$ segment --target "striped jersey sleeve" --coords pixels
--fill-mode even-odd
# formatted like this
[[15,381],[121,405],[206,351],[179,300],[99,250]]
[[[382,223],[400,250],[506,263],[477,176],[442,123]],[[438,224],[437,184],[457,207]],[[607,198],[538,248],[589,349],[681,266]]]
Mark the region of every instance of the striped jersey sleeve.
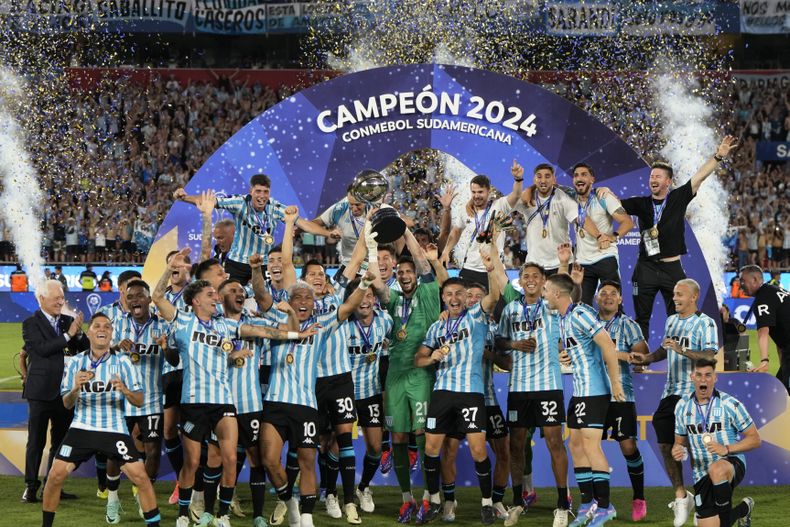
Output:
[[243,195],[218,196],[216,206],[219,209],[226,210],[235,216],[235,215],[240,213],[244,206],[245,200]]

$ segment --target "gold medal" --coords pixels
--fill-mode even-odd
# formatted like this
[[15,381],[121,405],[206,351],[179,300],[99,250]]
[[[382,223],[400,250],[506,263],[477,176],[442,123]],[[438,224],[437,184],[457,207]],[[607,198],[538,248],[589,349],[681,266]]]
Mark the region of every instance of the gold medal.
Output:
[[223,352],[228,353],[232,352],[234,349],[234,345],[232,341],[227,339],[223,339],[221,342],[220,347]]
[[234,359],[234,363],[235,367],[239,368],[244,366],[244,362],[245,364],[244,358],[240,357],[238,357]]
[[268,233],[263,236],[263,243],[266,245],[273,245],[274,241],[274,237]]
[[294,357],[293,353],[288,353],[286,357],[286,363],[290,365],[294,363]]
[[658,238],[659,232],[656,226],[653,226],[650,230],[649,232],[651,237],[654,238]]
[[407,332],[405,327],[401,327],[396,334],[397,339],[400,341],[404,341],[407,337]]
[[744,324],[740,323],[736,323],[735,326],[738,333],[745,333],[746,331],[746,327]]
[[129,356],[132,363],[136,363],[135,364],[140,362],[141,358],[140,354],[136,352],[132,352]]
[[544,228],[542,231],[542,238],[547,238],[548,236],[548,230]]
[[578,234],[580,238],[584,238],[586,235],[584,230],[582,229],[581,228],[578,232]]
[[371,364],[375,362],[376,360],[376,354],[374,353],[370,353],[366,355],[366,361]]
[[712,442],[713,438],[711,434],[709,433],[704,433],[702,436],[702,442],[706,445]]
[[446,356],[450,353],[451,349],[450,345],[444,344],[446,345],[444,345],[440,347],[440,352],[445,356]]
[[89,378],[89,379],[93,379],[95,376],[95,372],[91,370],[82,370],[84,371],[88,374]]

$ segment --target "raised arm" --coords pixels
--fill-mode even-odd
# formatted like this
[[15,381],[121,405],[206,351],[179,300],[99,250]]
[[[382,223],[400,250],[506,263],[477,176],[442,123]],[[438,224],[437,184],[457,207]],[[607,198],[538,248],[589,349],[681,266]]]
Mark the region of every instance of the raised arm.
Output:
[[313,220],[307,220],[303,218],[298,218],[296,221],[296,226],[306,232],[330,238],[338,239],[342,236],[337,228],[330,230],[323,226],[323,221],[319,219]]
[[296,206],[288,206],[285,210],[284,226],[285,224],[282,246],[283,267],[282,271],[283,279],[283,287],[286,289],[296,282],[296,272],[293,263],[293,244],[295,228],[295,224],[298,217],[298,210]]
[[447,270],[442,264],[439,259],[438,252],[438,248],[433,244],[429,244],[426,251],[424,251],[425,256],[433,269],[437,281],[440,286],[449,278]]
[[154,303],[165,320],[172,322],[176,315],[177,309],[165,296],[165,291],[172,275],[175,270],[186,265],[185,258],[190,252],[190,248],[184,248],[172,257],[165,271],[154,289],[151,296]]
[[462,233],[462,229],[457,227],[453,227],[450,232],[445,245],[440,256],[439,261],[443,266],[447,266],[449,262],[451,253],[457,244],[459,240]]
[[263,259],[260,254],[256,253],[249,257],[249,263],[252,273],[252,287],[255,300],[258,305],[260,310],[264,312],[269,310],[273,304],[273,299],[266,289],[265,280],[262,270]]
[[407,228],[403,236],[406,243],[406,246],[410,253],[415,263],[415,271],[418,276],[429,273],[432,270],[424,252],[416,239],[410,229]]
[[375,278],[375,276],[371,269],[368,269],[366,273],[362,278],[358,287],[350,294],[346,300],[338,309],[337,319],[342,322],[348,319],[360,305],[364,297],[365,292],[370,286]]
[[622,385],[620,379],[620,375],[618,359],[615,345],[608,333],[604,330],[599,330],[593,337],[594,342],[599,346],[602,351],[603,358],[605,363],[611,386],[611,392],[614,399],[618,401],[624,401],[625,397]]
[[440,231],[437,240],[438,249],[441,255],[446,245],[452,228],[452,203],[457,194],[456,186],[449,183],[438,197],[442,210],[440,222]]
[[732,150],[738,146],[737,138],[728,135],[725,136],[714,155],[705,162],[691,178],[691,189],[693,194],[696,194],[702,184],[725,158],[729,155]]
[[207,190],[198,197],[196,204],[201,214],[202,222],[201,243],[200,263],[211,257],[212,243],[212,217],[213,211],[216,205],[216,196],[212,190]]
[[179,201],[183,201],[190,204],[194,205],[198,205],[200,197],[196,195],[188,195],[184,189],[185,188],[180,187],[174,191],[172,196],[174,200]]
[[[507,276],[499,255],[496,245],[492,243],[480,250],[481,259],[486,268],[488,279],[488,293],[481,301],[481,306],[484,312],[488,314],[492,314],[495,307],[501,296],[501,293],[504,288],[507,281]],[[496,231],[493,238],[496,239]]]
[[524,169],[514,158],[511,168],[511,174],[514,180],[514,183],[511,192],[507,197],[508,204],[511,209],[516,206],[521,196],[524,176]]

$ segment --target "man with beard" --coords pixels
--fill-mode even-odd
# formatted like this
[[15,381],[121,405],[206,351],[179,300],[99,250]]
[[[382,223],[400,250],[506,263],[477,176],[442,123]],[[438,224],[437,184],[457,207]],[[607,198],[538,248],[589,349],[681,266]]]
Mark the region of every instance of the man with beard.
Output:
[[675,491],[675,500],[669,505],[673,510],[675,527],[680,527],[686,523],[695,497],[684,488],[681,464],[673,458],[672,449],[675,439],[675,409],[679,401],[693,392],[692,369],[694,360],[713,358],[718,350],[718,333],[715,321],[698,310],[699,284],[691,279],[682,279],[675,285],[673,298],[675,313],[668,318],[665,325],[665,337],[660,348],[645,356],[633,355],[632,360],[633,364],[646,365],[667,359],[667,379],[660,403],[653,417],[653,424],[667,474]]
[[332,228],[334,237],[339,237],[340,267],[340,273],[350,260],[356,244],[362,234],[366,221],[368,206],[354,197],[351,192],[352,185],[348,185],[346,197],[334,204],[312,222],[327,229]]
[[[584,269],[584,280],[582,286],[582,302],[592,305],[594,295],[599,283],[605,280],[620,282],[618,259],[617,241],[631,230],[633,222],[615,195],[608,191],[601,199],[596,195],[592,188],[595,180],[593,169],[585,163],[578,163],[573,168],[573,183],[576,194],[578,217],[576,228],[576,260]],[[579,225],[583,226],[588,216],[598,231],[597,240],[591,236]],[[613,220],[618,222],[617,230],[613,229]]]
[[611,281],[603,281],[598,291],[597,299],[598,307],[598,319],[605,324],[604,328],[610,335],[616,346],[620,369],[621,382],[626,398],[624,402],[611,400],[607,413],[603,431],[603,439],[607,438],[607,431],[611,428],[611,438],[618,441],[622,453],[626,461],[628,474],[631,481],[633,493],[632,502],[632,521],[641,521],[647,515],[647,506],[644,493],[644,463],[637,446],[637,416],[632,377],[630,366],[634,355],[646,355],[649,350],[639,327],[634,320],[623,313],[622,306],[622,293],[620,283]]
[[[311,331],[315,334],[296,342],[272,342],[272,369],[269,387],[266,394],[262,420],[262,437],[264,448],[264,463],[280,500],[287,504],[289,525],[293,527],[313,527],[312,514],[316,500],[315,451],[318,441],[318,424],[319,420],[316,382],[321,355],[331,350],[333,345],[329,342],[337,334],[342,332],[342,325],[359,305],[375,276],[368,270],[357,289],[338,307],[320,314],[315,310],[316,304],[314,287],[300,280],[289,287],[289,303],[295,312],[302,331]],[[300,473],[300,504],[292,497],[292,486],[280,462],[284,441],[288,441],[290,449],[296,448]],[[350,506],[355,508],[354,504],[346,502],[346,512],[350,514]]]
[[184,292],[184,301],[192,308],[191,312],[179,310],[164,298],[164,291],[174,270],[184,265],[184,259],[190,249],[184,249],[174,256],[155,289],[153,298],[163,317],[174,324],[173,335],[175,346],[166,350],[166,359],[172,364],[182,363],[184,369],[181,403],[182,441],[184,452],[184,464],[179,476],[179,508],[178,527],[186,527],[189,523],[189,506],[202,443],[212,431],[218,439],[223,466],[219,494],[219,513],[214,525],[225,527],[229,526],[228,512],[236,482],[236,451],[238,439],[236,412],[228,383],[227,354],[233,351],[232,339],[238,335],[242,337],[257,337],[294,340],[311,335],[313,331],[296,333],[283,326],[277,329],[242,325],[233,333],[222,316],[217,316],[217,292],[208,281],[199,279],[191,283]]
[[[234,236],[224,266],[231,277],[238,279],[243,285],[251,280],[252,272],[248,261],[251,254],[261,254],[264,260],[264,266],[268,264],[268,252],[274,244],[274,232],[278,225],[284,218],[285,205],[271,198],[271,182],[269,177],[263,174],[251,176],[249,193],[245,195],[235,195],[227,197],[219,197],[207,196],[211,201],[215,201],[217,208],[228,211],[234,217],[235,227]],[[325,236],[332,236],[330,232],[305,219],[297,219],[297,226],[305,231]],[[178,188],[173,195],[174,199],[197,205],[201,202],[201,196],[188,196],[183,188]]]
[[[144,398],[142,406],[136,406],[126,401],[126,425],[138,451],[144,454],[145,470],[152,484],[156,479],[159,471],[163,430],[162,377],[164,354],[159,344],[170,330],[168,324],[150,310],[151,298],[148,284],[141,280],[133,280],[126,285],[126,298],[129,312],[114,322],[112,347],[128,356],[134,368],[141,377]],[[120,522],[121,505],[118,496],[120,481],[120,468],[116,462],[108,459],[107,476],[108,499],[106,514],[107,522],[113,524]],[[142,510],[136,485],[132,490],[142,516]]]
[[[451,253],[455,248],[459,241],[463,239],[465,254],[456,254],[455,258],[461,270],[460,277],[475,283],[486,283],[485,267],[480,260],[478,236],[484,234],[492,217],[504,218],[509,215],[518,202],[522,189],[524,169],[514,160],[510,171],[514,180],[512,191],[507,195],[494,200],[490,200],[491,184],[489,178],[483,175],[475,176],[470,182],[470,188],[472,197],[466,208],[466,217],[460,217],[453,220],[453,227],[441,255],[440,261],[444,266],[448,263]],[[503,232],[494,241],[500,254],[503,250],[505,236]]]

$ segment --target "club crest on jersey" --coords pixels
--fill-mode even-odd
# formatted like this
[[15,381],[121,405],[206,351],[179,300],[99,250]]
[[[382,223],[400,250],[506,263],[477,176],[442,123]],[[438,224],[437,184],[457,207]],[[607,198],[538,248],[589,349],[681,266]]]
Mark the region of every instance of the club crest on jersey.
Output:
[[470,336],[468,328],[460,328],[457,332],[453,333],[451,338],[447,339],[445,335],[439,335],[438,340],[440,345],[443,345],[447,343],[454,343],[470,338]]

